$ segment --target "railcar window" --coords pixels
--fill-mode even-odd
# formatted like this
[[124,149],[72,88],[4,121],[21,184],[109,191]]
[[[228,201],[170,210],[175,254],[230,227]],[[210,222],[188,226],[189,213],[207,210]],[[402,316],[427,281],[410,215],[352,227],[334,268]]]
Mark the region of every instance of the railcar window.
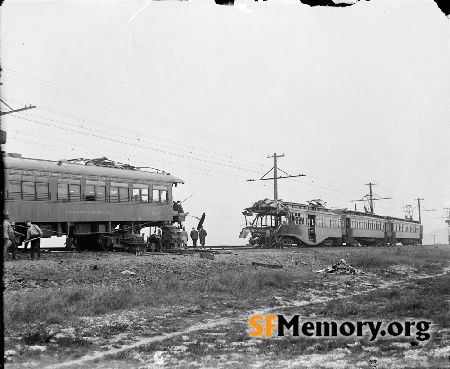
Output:
[[80,180],[72,179],[58,178],[58,190],[57,199],[61,201],[81,201],[81,189]]
[[95,191],[95,186],[91,185],[86,185],[85,190],[85,200],[88,201],[94,201],[96,200]]
[[305,218],[305,214],[301,214],[300,217],[300,225],[305,225],[306,221]]
[[50,198],[49,185],[48,183],[37,182],[36,185],[36,199],[39,200],[46,200]]
[[129,192],[128,183],[120,182],[111,182],[110,193],[110,202],[128,202],[129,200]]
[[106,185],[105,181],[100,181],[86,180],[85,195],[85,200],[88,201],[105,201]]
[[121,202],[125,202],[129,201],[129,188],[119,187],[119,201]]
[[21,184],[21,182],[11,181],[9,181],[8,186],[8,198],[13,199],[21,199],[22,195]]
[[24,182],[23,180],[22,185],[22,198],[26,200],[34,200],[35,198],[35,190],[36,192],[35,182]]
[[168,199],[168,191],[166,190],[162,190],[161,193],[161,202],[163,203],[167,203]]
[[80,201],[81,187],[80,185],[76,184],[69,184],[69,200],[72,201]]
[[155,202],[167,203],[168,201],[168,191],[164,189],[167,187],[158,186],[154,186],[153,190],[153,194],[152,201]]
[[138,184],[133,184],[133,189],[132,200],[144,203],[148,203],[149,201],[149,196],[148,185]]
[[119,200],[119,198],[118,187],[110,187],[110,202],[118,202]]
[[58,191],[57,196],[58,200],[64,201],[68,201],[69,199],[69,194],[68,185],[65,183],[58,183]]
[[106,191],[106,187],[104,186],[96,186],[96,193],[95,191],[97,201],[105,201]]

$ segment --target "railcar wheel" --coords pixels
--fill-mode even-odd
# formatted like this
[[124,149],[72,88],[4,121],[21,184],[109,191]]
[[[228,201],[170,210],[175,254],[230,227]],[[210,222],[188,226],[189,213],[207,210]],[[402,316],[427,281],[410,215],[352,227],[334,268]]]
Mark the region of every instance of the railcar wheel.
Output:
[[112,250],[112,246],[110,242],[110,240],[107,236],[102,234],[99,238],[98,241],[98,245],[100,250],[106,251],[110,251]]

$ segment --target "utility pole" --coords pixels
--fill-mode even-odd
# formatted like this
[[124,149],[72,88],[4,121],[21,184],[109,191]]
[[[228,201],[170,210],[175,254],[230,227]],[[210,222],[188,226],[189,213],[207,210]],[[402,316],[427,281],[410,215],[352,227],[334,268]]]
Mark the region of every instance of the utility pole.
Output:
[[435,246],[435,239],[436,235],[432,235],[434,238],[434,243],[433,243]]
[[450,246],[450,209],[449,207],[445,207],[447,208],[445,208],[443,209],[448,211],[447,212],[446,218],[447,216],[446,222],[448,226],[448,242]]
[[[304,174],[294,175],[290,175],[278,167],[277,162],[277,158],[283,157],[285,156],[284,154],[278,155],[275,152],[273,155],[266,157],[269,158],[274,158],[274,166],[258,180],[274,180],[274,200],[277,201],[278,199],[278,190],[277,181],[278,179],[289,178],[304,176],[306,176]],[[274,177],[272,178],[266,178],[264,177],[272,171],[273,169],[274,173]],[[278,176],[278,170],[279,170],[287,175],[285,176]],[[255,181],[255,179],[250,179],[246,181]]]
[[369,196],[370,208],[372,214],[374,211],[373,200],[372,185],[377,185],[375,184],[370,183],[368,184],[364,184],[369,186]]
[[[388,198],[382,198],[379,196],[373,193],[372,188],[372,186],[377,185],[376,183],[367,183],[369,184],[364,184],[369,186],[369,194],[363,196],[363,198],[356,200],[352,200],[352,202],[357,201],[368,201],[370,206],[370,213],[374,214],[374,201],[376,200],[387,199],[391,199],[390,197]],[[374,197],[377,196],[377,198]]]
[[277,158],[286,156],[284,154],[278,155],[275,152],[272,156],[268,156],[268,158],[273,158],[274,160],[274,168],[273,166],[274,174],[274,200],[276,201],[278,200],[278,196],[277,177]]
[[[31,106],[31,105],[18,109],[14,109],[11,107],[1,99],[0,98],[0,102],[7,106],[10,110],[11,111],[0,111],[0,116],[2,116],[4,115],[18,112],[31,109],[36,108],[36,106]],[[6,131],[2,130],[0,124],[0,144],[5,144],[7,139],[7,135]],[[0,83],[0,85],[3,85],[3,83]]]
[[421,201],[425,200],[422,198],[422,199],[420,198],[416,198],[418,199],[414,199],[418,201],[418,205],[419,217],[419,224],[421,224],[421,212],[420,201],[423,200]]

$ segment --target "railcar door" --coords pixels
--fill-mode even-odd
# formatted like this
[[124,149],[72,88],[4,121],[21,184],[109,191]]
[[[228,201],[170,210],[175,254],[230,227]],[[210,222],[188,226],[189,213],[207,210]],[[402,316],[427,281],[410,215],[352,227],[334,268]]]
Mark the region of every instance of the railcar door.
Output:
[[308,214],[308,220],[307,218],[308,227],[308,231],[309,241],[316,243],[316,216],[314,215]]

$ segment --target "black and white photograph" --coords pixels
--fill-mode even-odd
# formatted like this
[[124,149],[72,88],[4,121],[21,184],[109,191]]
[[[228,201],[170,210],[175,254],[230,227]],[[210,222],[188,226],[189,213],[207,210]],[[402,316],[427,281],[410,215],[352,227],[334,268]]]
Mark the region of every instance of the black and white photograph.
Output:
[[450,368],[450,5],[444,0],[4,0],[0,7],[0,122],[3,230],[3,368],[34,368],[145,369],[164,368],[283,369],[302,368]]

